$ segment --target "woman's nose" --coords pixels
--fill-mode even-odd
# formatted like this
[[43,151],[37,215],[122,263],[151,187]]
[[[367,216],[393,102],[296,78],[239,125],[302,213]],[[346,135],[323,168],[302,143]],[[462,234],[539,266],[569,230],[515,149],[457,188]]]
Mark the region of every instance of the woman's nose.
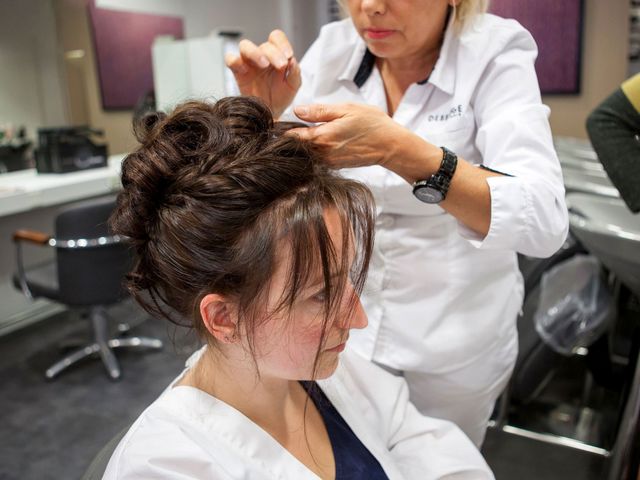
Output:
[[352,288],[350,294],[346,295],[342,305],[341,312],[339,315],[339,327],[343,329],[364,329],[368,324],[368,319],[360,300],[359,296]]
[[348,328],[362,329],[368,325],[368,318],[366,314],[358,296],[356,296],[356,300],[351,317],[351,321]]
[[361,0],[361,8],[364,13],[370,16],[379,15],[383,15],[386,11],[386,0]]

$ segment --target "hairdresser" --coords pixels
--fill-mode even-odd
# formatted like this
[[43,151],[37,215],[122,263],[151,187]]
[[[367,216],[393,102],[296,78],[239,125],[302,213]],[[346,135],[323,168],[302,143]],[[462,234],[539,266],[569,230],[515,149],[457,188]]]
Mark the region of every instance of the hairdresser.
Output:
[[412,402],[425,414],[454,421],[480,446],[496,399],[508,381],[517,355],[516,319],[523,299],[523,282],[517,266],[517,253],[538,257],[551,256],[564,242],[568,227],[561,170],[553,147],[547,107],[542,104],[534,64],[538,52],[532,36],[517,22],[486,14],[487,0],[343,0],[349,18],[325,26],[299,64],[285,34],[277,29],[260,46],[243,39],[239,55],[225,58],[243,94],[260,96],[269,104],[275,116],[306,121],[311,127],[294,130],[299,136],[325,148],[330,164],[351,178],[365,182],[374,193],[377,206],[375,248],[369,277],[362,300],[370,322],[369,328],[354,333],[350,349],[408,380]]

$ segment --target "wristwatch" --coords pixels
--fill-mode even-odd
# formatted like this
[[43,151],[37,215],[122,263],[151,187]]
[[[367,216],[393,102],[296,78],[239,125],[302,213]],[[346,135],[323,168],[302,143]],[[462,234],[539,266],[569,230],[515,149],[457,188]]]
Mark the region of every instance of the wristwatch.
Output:
[[457,164],[457,155],[445,147],[440,147],[443,152],[443,158],[440,166],[437,172],[428,179],[416,181],[413,185],[413,193],[417,198],[423,202],[431,204],[435,204],[439,203],[445,199],[450,185],[451,180],[455,172]]

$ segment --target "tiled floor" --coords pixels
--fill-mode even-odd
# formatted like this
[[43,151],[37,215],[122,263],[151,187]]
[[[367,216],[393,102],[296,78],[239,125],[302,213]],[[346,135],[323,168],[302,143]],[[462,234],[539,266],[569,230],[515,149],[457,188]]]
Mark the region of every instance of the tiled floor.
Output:
[[[117,352],[124,375],[118,383],[108,380],[99,361],[90,361],[71,370],[50,383],[43,379],[43,370],[59,356],[58,344],[88,334],[87,323],[69,314],[62,314],[0,339],[0,480],[55,480],[80,478],[93,457],[108,440],[132,421],[162,390],[181,369],[184,360],[194,348],[194,339],[160,321],[147,318],[130,304],[116,308],[115,315],[121,320],[127,319],[133,326],[132,332],[162,338],[167,344],[162,352],[138,353]],[[591,480],[602,479],[602,459],[589,454],[513,436],[502,432],[489,431],[483,452],[494,470],[498,480]]]

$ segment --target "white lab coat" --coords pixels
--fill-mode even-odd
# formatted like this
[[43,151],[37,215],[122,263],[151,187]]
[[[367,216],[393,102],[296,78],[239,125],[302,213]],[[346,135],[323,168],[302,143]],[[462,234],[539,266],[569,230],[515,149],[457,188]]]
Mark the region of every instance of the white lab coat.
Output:
[[[427,83],[410,85],[392,118],[432,144],[449,148],[467,161],[512,175],[487,179],[491,194],[491,220],[489,234],[482,239],[438,206],[424,204],[413,197],[410,184],[381,166],[342,170],[347,176],[367,183],[375,196],[378,214],[374,256],[362,300],[370,322],[368,328],[352,333],[352,345],[361,356],[406,374],[414,404],[424,413],[457,422],[478,445],[482,440],[492,405],[507,381],[517,354],[516,320],[523,298],[523,282],[517,266],[516,252],[542,257],[551,255],[562,245],[568,230],[563,181],[548,122],[549,109],[542,104],[534,64],[538,52],[532,36],[516,22],[487,14],[479,17],[475,24],[457,36],[449,22],[438,61]],[[354,81],[367,48],[349,19],[326,25],[301,62],[303,84],[293,104],[359,102],[387,110],[384,87],[377,67],[359,88]],[[296,119],[288,109],[284,118]]]
[[[107,480],[150,479],[242,479],[261,480],[274,479],[301,480],[318,478],[268,434],[233,407],[195,388],[183,386],[170,386],[136,421],[115,450],[103,478]],[[343,352],[335,375],[318,383],[324,393],[361,441],[378,460],[390,479],[420,479],[481,480],[494,478],[479,452],[459,429],[450,422],[424,417],[409,403],[406,382],[373,365],[354,353]],[[192,365],[202,350],[189,359],[188,365]]]

